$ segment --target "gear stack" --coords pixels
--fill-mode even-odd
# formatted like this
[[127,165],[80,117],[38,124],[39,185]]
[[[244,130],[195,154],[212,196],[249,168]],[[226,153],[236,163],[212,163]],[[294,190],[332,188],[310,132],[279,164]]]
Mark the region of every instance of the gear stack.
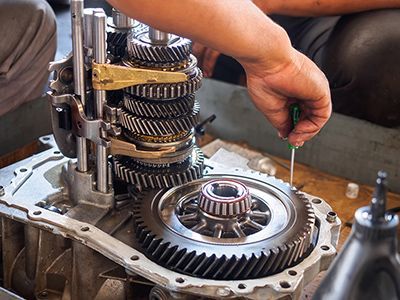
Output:
[[174,149],[163,157],[146,158],[136,158],[121,156],[114,156],[114,169],[117,176],[128,183],[144,188],[159,188],[170,187],[189,182],[202,176],[203,170],[203,154],[195,144],[194,129],[199,120],[199,104],[195,98],[194,93],[201,87],[202,73],[197,66],[197,60],[191,53],[191,42],[187,39],[159,31],[150,27],[130,32],[127,39],[127,55],[122,59],[122,63],[128,67],[162,71],[179,72],[187,74],[187,80],[183,82],[156,84],[151,83],[141,84],[125,88],[123,92],[122,110],[119,119],[123,129],[123,136],[131,143],[135,144],[140,151],[156,152],[165,149]]

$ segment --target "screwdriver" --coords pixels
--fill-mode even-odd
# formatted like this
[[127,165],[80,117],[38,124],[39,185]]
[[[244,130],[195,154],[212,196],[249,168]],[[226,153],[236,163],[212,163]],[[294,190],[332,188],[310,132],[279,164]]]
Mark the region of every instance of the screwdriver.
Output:
[[[293,130],[299,120],[301,111],[300,112],[300,107],[299,105],[295,103],[290,106],[290,115],[292,120]],[[290,186],[293,186],[294,165],[295,157],[295,150],[299,148],[299,147],[292,145],[289,142],[288,147],[291,151],[290,173]]]

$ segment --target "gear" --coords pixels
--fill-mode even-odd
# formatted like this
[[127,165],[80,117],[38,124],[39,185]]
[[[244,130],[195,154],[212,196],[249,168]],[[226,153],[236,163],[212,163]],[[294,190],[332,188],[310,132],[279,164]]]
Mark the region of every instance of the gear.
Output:
[[178,140],[185,138],[191,134],[186,131],[183,131],[175,135],[161,136],[157,136],[143,135],[135,133],[125,129],[124,131],[123,129],[124,136],[128,138],[131,142],[148,143],[163,144],[177,141]]
[[128,183],[138,186],[143,189],[153,189],[177,186],[181,185],[202,177],[204,160],[203,154],[199,148],[194,147],[191,156],[182,162],[180,163],[162,165],[156,166],[157,165],[150,166],[127,157],[119,156],[114,157],[113,161],[114,169],[116,176]]
[[148,37],[148,28],[147,30],[129,35],[128,40],[128,55],[132,58],[146,62],[163,63],[173,62],[174,63],[186,60],[188,60],[191,53],[191,41],[185,38],[174,36],[173,35],[167,45],[158,45],[152,44]]
[[143,135],[152,135],[156,136],[171,135],[175,135],[183,131],[189,131],[198,123],[199,119],[199,106],[197,105],[190,114],[185,115],[177,118],[163,119],[157,119],[137,117],[124,109],[123,108],[120,117],[120,121],[123,127],[131,131],[136,132]]
[[127,32],[116,31],[112,31],[114,32],[107,32],[107,50],[113,55],[117,57],[124,57],[126,53],[127,36]]
[[201,81],[203,77],[202,73],[200,69],[196,67],[190,77],[187,81],[169,84],[142,84],[125,88],[124,91],[129,94],[135,95],[140,97],[154,99],[171,99],[185,96],[189,94],[194,94],[201,86]]
[[194,107],[199,107],[198,101],[195,101],[194,95],[190,95],[172,100],[162,100],[162,101],[142,99],[125,93],[124,98],[124,107],[128,109],[132,114],[143,117],[152,118],[171,118],[183,116],[188,114],[194,110]]
[[[136,202],[134,208],[134,222],[137,239],[146,255],[158,264],[175,271],[192,276],[220,280],[237,280],[263,277],[277,273],[300,262],[314,246],[315,240],[313,236],[315,225],[315,216],[310,202],[302,193],[292,190],[290,186],[274,178],[252,172],[236,171],[225,175],[214,175],[162,192],[149,192],[143,199]],[[252,205],[248,211],[232,218],[212,217],[200,209],[198,195],[202,186],[211,180],[232,180],[240,182],[249,188]]]

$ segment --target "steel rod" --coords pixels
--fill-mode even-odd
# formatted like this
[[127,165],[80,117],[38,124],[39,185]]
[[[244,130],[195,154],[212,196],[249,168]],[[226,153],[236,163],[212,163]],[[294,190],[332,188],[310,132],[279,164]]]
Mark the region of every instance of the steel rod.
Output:
[[151,41],[152,42],[156,44],[167,44],[170,39],[171,36],[170,33],[163,32],[159,30],[149,27],[149,38]]
[[[74,92],[80,99],[84,107],[86,103],[85,72],[84,65],[83,33],[83,29],[84,25],[83,20],[83,0],[72,0],[70,5],[71,11],[72,37],[73,66],[74,74]],[[85,172],[88,170],[88,164],[87,157],[88,153],[87,148],[87,140],[82,137],[77,137],[77,167],[78,171]]]
[[[106,23],[107,17],[104,12],[94,12],[93,27],[94,31],[93,38],[93,49],[94,59],[96,63],[102,64],[106,63]],[[108,177],[107,172],[108,168],[107,155],[107,150],[104,146],[98,145],[96,147],[96,152],[97,184],[97,190],[101,192],[106,193],[108,189]],[[101,119],[103,116],[103,107],[106,101],[106,94],[105,90],[94,90],[96,118]]]

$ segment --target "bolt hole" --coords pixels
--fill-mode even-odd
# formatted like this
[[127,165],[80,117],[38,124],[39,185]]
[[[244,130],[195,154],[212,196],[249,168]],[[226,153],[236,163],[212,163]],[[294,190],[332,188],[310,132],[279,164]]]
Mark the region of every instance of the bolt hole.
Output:
[[322,202],[322,200],[317,198],[313,198],[315,199],[312,199],[312,203],[317,204],[321,204]]
[[322,250],[327,251],[331,248],[330,247],[326,245],[322,245],[321,248]]
[[43,140],[45,141],[49,141],[51,139],[48,137],[44,137]]
[[296,276],[297,274],[297,272],[293,270],[289,270],[288,273],[290,276]]
[[81,231],[85,232],[89,231],[89,227],[85,226],[81,228]]
[[183,278],[179,277],[174,280],[178,283],[184,283],[185,281]]
[[33,214],[36,215],[41,215],[42,212],[40,211],[34,211]]
[[77,123],[78,128],[81,129],[82,128],[82,124],[79,120]]
[[27,169],[26,168],[22,168],[21,167],[20,172],[27,172]]
[[239,289],[246,289],[246,285],[242,283],[241,282],[238,286]]
[[54,151],[53,153],[57,155],[61,153],[60,151]]
[[282,281],[280,282],[279,283],[282,288],[289,288],[292,286],[286,281]]
[[129,258],[133,261],[135,261],[139,260],[139,256],[135,255],[134,255]]
[[336,217],[337,215],[334,211],[330,211],[329,210],[328,215],[332,217]]

